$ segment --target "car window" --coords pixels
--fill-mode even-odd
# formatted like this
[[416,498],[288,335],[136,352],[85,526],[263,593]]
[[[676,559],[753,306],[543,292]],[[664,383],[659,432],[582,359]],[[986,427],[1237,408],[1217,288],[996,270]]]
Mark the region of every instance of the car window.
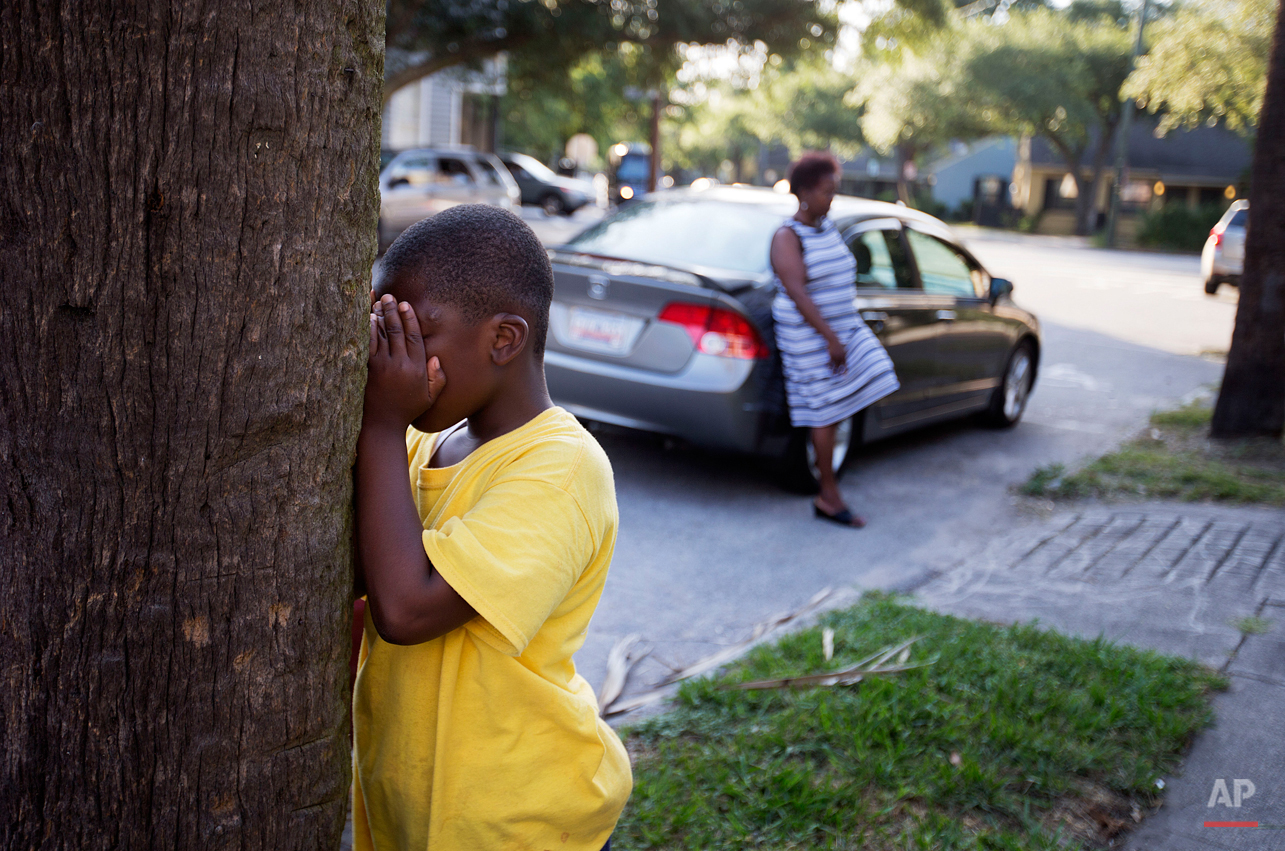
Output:
[[1238,227],[1243,228],[1247,227],[1247,223],[1248,213],[1247,209],[1242,208],[1236,212],[1228,223],[1227,227]]
[[503,182],[494,165],[485,158],[480,157],[475,161],[479,169],[485,182],[491,185],[503,185]]
[[438,169],[437,182],[462,186],[471,186],[476,182],[463,160],[449,157],[441,157],[438,161]]
[[524,179],[529,179],[529,176],[523,168],[513,163],[505,163],[506,166],[515,179],[523,180]]
[[767,270],[771,238],[787,214],[783,206],[683,200],[642,201],[619,211],[571,240],[569,247],[582,252],[683,268],[695,266],[759,275]]
[[416,156],[403,159],[390,167],[389,176],[389,182],[400,179],[404,179],[412,186],[426,186],[435,179],[436,165],[432,158],[421,156]]
[[899,241],[897,233],[874,230],[855,234],[849,238],[848,244],[856,260],[856,285],[860,288],[880,287],[887,289],[897,289],[898,279],[888,238]]
[[919,271],[923,292],[960,297],[977,297],[981,272],[974,270],[972,266],[956,249],[935,237],[924,234],[912,229],[906,229],[906,234]]

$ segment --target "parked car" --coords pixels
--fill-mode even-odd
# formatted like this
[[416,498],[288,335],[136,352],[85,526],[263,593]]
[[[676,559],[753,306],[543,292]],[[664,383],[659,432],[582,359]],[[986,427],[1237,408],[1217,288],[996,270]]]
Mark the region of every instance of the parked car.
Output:
[[[771,313],[775,289],[769,262],[769,240],[797,202],[772,190],[716,186],[704,190],[678,189],[655,193],[619,210],[550,253],[556,279],[545,368],[554,400],[581,418],[682,437],[696,444],[774,457],[787,487],[805,490],[815,486],[815,470],[804,430],[790,428],[779,358],[775,352]],[[838,470],[855,442],[870,441],[934,422],[980,412],[998,426],[1013,426],[1022,415],[1038,369],[1042,341],[1036,317],[1011,302],[1011,282],[991,276],[939,220],[904,206],[839,196],[829,213],[857,258],[857,307],[892,356],[902,389],[842,425],[834,456]]]
[[1234,201],[1216,225],[1212,228],[1202,251],[1201,267],[1205,293],[1215,294],[1222,283],[1238,286],[1243,269],[1244,249],[1249,204],[1248,200]]
[[520,189],[522,205],[538,205],[549,215],[570,215],[593,200],[597,194],[591,182],[557,174],[535,158],[519,153],[507,153],[498,156]]
[[386,248],[404,230],[415,222],[455,205],[469,203],[485,203],[513,210],[519,205],[520,193],[518,187],[501,162],[492,154],[467,150],[414,149],[401,152],[392,158],[380,174],[381,209],[379,223],[380,251]]

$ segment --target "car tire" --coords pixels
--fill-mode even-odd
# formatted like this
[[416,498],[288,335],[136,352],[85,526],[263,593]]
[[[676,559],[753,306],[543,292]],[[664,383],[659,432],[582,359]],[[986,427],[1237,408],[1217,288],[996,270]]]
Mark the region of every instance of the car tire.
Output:
[[[793,428],[785,451],[779,459],[777,482],[783,489],[794,493],[812,495],[819,492],[819,482],[810,437],[810,429],[805,427]],[[836,478],[842,478],[853,450],[859,444],[864,420],[864,411],[842,422],[836,438],[835,455],[835,468]]]
[[565,204],[560,196],[554,193],[549,193],[541,199],[540,205],[544,212],[549,216],[556,216],[565,213]]
[[1014,349],[1007,360],[1000,385],[993,391],[986,417],[991,425],[1000,428],[1011,428],[1019,422],[1024,412],[1034,381],[1036,363],[1034,345],[1028,340],[1023,340]]
[[1204,282],[1204,290],[1207,295],[1216,295],[1220,286],[1220,282],[1215,278],[1212,277]]

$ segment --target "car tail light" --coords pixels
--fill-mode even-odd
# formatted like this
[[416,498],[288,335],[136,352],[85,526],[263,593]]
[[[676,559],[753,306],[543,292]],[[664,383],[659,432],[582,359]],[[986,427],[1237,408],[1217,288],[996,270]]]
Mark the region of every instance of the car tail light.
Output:
[[658,317],[659,321],[680,325],[687,331],[698,351],[706,354],[737,359],[763,359],[769,357],[770,352],[753,326],[741,315],[725,308],[682,302],[673,302],[664,307]]
[[1223,236],[1222,230],[1217,225],[1211,228],[1210,234],[1214,239],[1214,246],[1216,247],[1221,245]]

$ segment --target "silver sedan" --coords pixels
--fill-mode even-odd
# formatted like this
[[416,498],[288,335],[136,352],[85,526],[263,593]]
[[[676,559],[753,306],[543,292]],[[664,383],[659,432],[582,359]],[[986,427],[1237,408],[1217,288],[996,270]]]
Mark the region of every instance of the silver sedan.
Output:
[[[780,363],[773,345],[771,302],[776,293],[767,255],[772,234],[794,210],[794,199],[767,189],[714,187],[657,193],[620,210],[551,252],[556,282],[545,366],[554,400],[582,418],[679,437],[697,444],[769,456],[777,460],[783,485],[804,491],[816,485],[805,433],[790,427]],[[893,358],[902,389],[841,426],[835,459],[838,470],[854,441],[871,441],[930,423],[980,412],[999,427],[1019,421],[1036,377],[1041,347],[1036,317],[1012,303],[1010,282],[992,277],[939,220],[906,207],[840,196],[829,214],[857,259],[857,308]]]

